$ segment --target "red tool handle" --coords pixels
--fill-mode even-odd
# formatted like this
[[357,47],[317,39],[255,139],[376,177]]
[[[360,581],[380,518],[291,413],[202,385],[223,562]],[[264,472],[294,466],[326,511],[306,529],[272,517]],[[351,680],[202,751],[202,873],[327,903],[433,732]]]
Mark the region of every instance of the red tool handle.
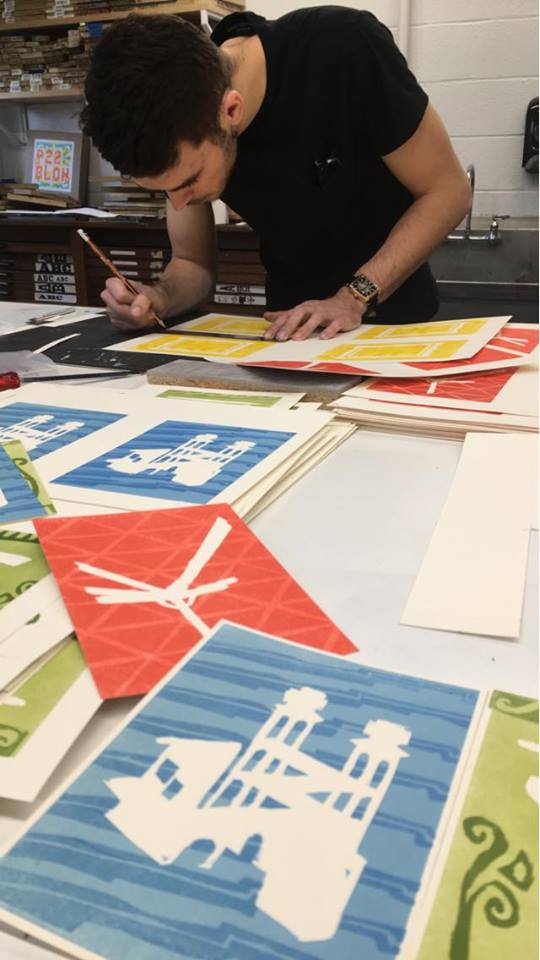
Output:
[[0,375],[0,391],[15,389],[21,386],[21,380],[16,372],[7,372]]

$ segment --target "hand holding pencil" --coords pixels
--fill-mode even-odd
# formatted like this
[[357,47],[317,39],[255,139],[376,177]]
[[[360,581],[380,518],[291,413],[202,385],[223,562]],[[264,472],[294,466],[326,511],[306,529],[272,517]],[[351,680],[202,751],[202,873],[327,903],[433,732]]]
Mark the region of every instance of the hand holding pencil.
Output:
[[156,296],[157,292],[156,288],[132,281],[121,273],[106,255],[89,237],[83,229],[76,231],[97,256],[108,268],[113,276],[106,281],[106,286],[101,296],[109,311],[113,325],[120,329],[142,328],[158,324],[165,329],[165,325],[155,308],[159,309]]

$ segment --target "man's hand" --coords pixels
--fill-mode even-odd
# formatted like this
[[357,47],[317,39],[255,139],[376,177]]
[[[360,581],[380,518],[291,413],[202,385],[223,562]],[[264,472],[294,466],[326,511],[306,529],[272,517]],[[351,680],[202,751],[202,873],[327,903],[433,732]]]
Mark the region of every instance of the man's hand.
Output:
[[342,288],[333,296],[323,300],[308,300],[289,310],[264,313],[264,318],[273,322],[264,335],[265,339],[288,340],[305,340],[318,328],[323,328],[319,335],[319,339],[329,339],[341,332],[353,330],[361,325],[363,317],[369,306],[358,299],[346,288]]
[[166,307],[166,299],[157,286],[152,287],[133,281],[133,285],[138,291],[137,296],[129,292],[120,279],[112,277],[107,279],[105,288],[100,295],[108,310],[113,326],[120,330],[142,329],[156,325],[152,315],[153,310],[160,316]]

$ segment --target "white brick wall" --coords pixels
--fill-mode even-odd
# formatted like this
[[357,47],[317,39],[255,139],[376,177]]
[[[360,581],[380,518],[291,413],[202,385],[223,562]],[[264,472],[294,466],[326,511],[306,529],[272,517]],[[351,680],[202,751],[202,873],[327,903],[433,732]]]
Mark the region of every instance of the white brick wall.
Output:
[[[443,118],[463,165],[474,163],[476,171],[474,214],[508,213],[515,217],[538,216],[538,177],[522,171],[521,163],[525,109],[530,99],[537,94],[538,0],[410,0],[409,63]],[[31,127],[76,129],[73,105],[30,107],[29,118]],[[372,11],[396,33],[401,0],[341,0],[345,5]],[[307,0],[247,0],[247,8],[269,17],[276,17],[300,6],[312,6]],[[92,151],[91,173],[109,173],[109,167]],[[4,167],[10,164],[10,158],[2,140]],[[0,122],[10,122],[4,109],[0,114]]]
[[[525,112],[527,104],[538,92],[538,0],[410,0],[410,21],[408,52],[409,64],[444,120],[458,155],[465,166],[474,162],[476,174],[474,216],[489,216],[494,213],[508,213],[515,217],[538,216],[538,177],[524,172],[521,166]],[[373,0],[369,2],[343,0],[344,5],[372,11],[395,32],[399,17],[400,0]],[[316,5],[300,0],[247,0],[248,8],[269,17],[276,17],[297,7]]]

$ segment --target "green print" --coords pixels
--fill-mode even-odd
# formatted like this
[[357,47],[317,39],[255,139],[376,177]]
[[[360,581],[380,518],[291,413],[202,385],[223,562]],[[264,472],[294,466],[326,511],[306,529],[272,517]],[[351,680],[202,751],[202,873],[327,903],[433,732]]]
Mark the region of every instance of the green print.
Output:
[[29,485],[32,491],[49,515],[56,513],[56,509],[49,497],[44,484],[23,445],[18,441],[10,441],[2,445],[4,450]]
[[492,695],[487,710],[488,720],[479,750],[468,760],[474,767],[460,814],[424,935],[416,960],[530,960],[537,956],[538,936],[538,756],[538,701],[496,690]]
[[[0,755],[13,756],[17,753],[24,741],[32,736],[84,670],[86,665],[78,643],[72,634],[54,649],[51,655],[44,659],[32,674],[10,693],[20,704],[0,703]],[[13,735],[18,733],[18,739]]]
[[509,844],[502,830],[495,824],[481,817],[471,817],[463,822],[463,831],[472,844],[489,844],[488,848],[481,851],[465,875],[462,886],[457,921],[451,936],[450,951],[450,960],[471,960],[471,922],[475,906],[482,907],[486,922],[496,927],[512,927],[518,925],[520,913],[517,891],[528,891],[534,880],[534,872],[532,864],[526,853],[521,849],[511,862],[501,862],[509,850]]
[[215,393],[210,391],[206,392],[192,391],[185,389],[171,389],[158,394],[158,398],[183,399],[187,399],[244,405],[267,408],[274,406],[279,402],[280,397],[271,395],[259,395],[235,393],[225,394]]
[[0,528],[0,609],[32,586],[47,575],[50,571],[37,537],[33,534],[7,529]]
[[496,691],[492,695],[490,703],[491,709],[500,711],[501,713],[529,720],[533,723],[538,724],[539,720],[539,701],[528,698]]
[[8,757],[13,755],[18,749],[28,732],[5,724],[0,724],[0,757]]

